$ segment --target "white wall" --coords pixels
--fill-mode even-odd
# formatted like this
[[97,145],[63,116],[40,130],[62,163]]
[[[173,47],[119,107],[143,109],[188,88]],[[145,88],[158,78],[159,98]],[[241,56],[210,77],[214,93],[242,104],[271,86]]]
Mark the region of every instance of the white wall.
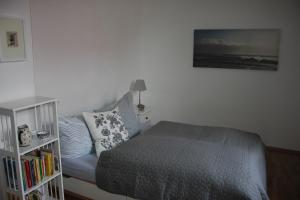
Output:
[[[24,34],[26,54],[26,60],[23,62],[14,62],[0,63],[0,103],[8,101],[15,99],[34,95],[33,67],[32,58],[32,43],[31,34],[30,11],[29,4],[28,0],[0,0],[0,17],[9,17],[23,19],[24,27]],[[0,188],[0,196],[2,196],[1,191],[2,188]]]
[[[32,28],[33,34],[35,87],[34,89],[33,76],[30,18],[29,4],[27,0],[0,0],[0,15],[23,18],[25,25],[26,48],[27,58],[26,62],[0,63],[0,102],[34,94],[57,97],[61,100],[60,111],[64,114],[78,113],[83,110],[90,110],[112,101],[128,89],[130,82],[140,76],[145,78],[149,90],[143,94],[146,104],[152,107],[154,120],[172,120],[197,124],[233,127],[260,133],[267,145],[300,150],[300,129],[298,125],[300,117],[300,108],[299,77],[300,73],[299,38],[299,2],[295,0],[280,0],[272,1],[266,0],[242,1],[230,0],[226,1],[214,0],[193,1],[165,0],[140,1],[136,0],[121,1],[115,0],[91,0],[87,1],[73,0],[59,1],[31,0]],[[280,28],[282,32],[279,72],[220,69],[192,69],[193,28]]]
[[[298,0],[251,0],[188,0],[184,1],[176,0],[144,0],[142,10],[142,33],[143,63],[141,71],[142,76],[146,79],[149,90],[144,95],[148,105],[152,106],[155,120],[171,120],[203,125],[222,126],[238,128],[259,133],[267,145],[300,150],[300,128],[299,124],[300,114],[300,44],[300,14],[299,10],[300,4]],[[208,28],[281,28],[280,64],[278,72],[203,68],[193,68],[193,29],[207,29]]]
[[28,0],[0,0],[0,17],[7,17],[18,18],[23,19],[24,26],[24,30],[26,54],[26,61],[22,62],[16,62],[0,63],[0,102],[8,101],[14,99],[30,96],[34,95],[33,67],[32,58],[32,44],[31,35],[30,12],[29,4]]
[[[115,99],[128,89],[130,82],[140,76],[146,79],[149,90],[143,94],[146,103],[152,107],[155,121],[165,119],[200,124],[234,127],[260,133],[267,144],[286,148],[299,149],[300,136],[298,122],[300,118],[299,97],[300,70],[299,41],[299,2],[295,0],[259,1],[225,1],[183,1],[159,0],[145,1],[132,0],[128,1],[108,0],[104,1],[90,0],[88,4],[78,0],[74,1],[45,1],[31,0],[35,71],[35,87],[37,95],[55,96],[61,100],[60,110],[65,114],[75,113],[100,106]],[[280,28],[282,33],[279,72],[219,69],[192,69],[193,28]],[[20,97],[34,95],[30,21],[28,1],[12,0],[1,0],[0,5],[0,15],[24,18],[27,62],[0,63],[0,102]]]
[[[238,128],[259,133],[267,145],[300,150],[300,129],[297,125],[300,118],[299,95],[300,80],[299,31],[299,2],[295,0],[260,1],[230,0],[226,1],[216,0],[153,0],[149,1],[129,0],[125,1],[115,0],[91,0],[87,1],[73,0],[59,1],[31,0],[35,85],[37,95],[55,96],[61,100],[60,111],[64,114],[72,114],[95,108],[112,101],[127,90],[131,81],[141,76],[145,79],[149,90],[142,94],[146,104],[152,107],[154,121],[171,120],[203,125],[224,126]],[[202,28],[281,28],[280,64],[278,72],[202,68],[192,68],[193,52],[193,30]]]
[[[124,1],[116,0],[90,0],[86,1],[78,0],[30,0],[31,8],[34,62],[35,84],[36,93],[40,95],[56,97],[60,100],[60,105],[59,110],[62,115],[77,114],[83,111],[95,109],[113,101],[129,89],[131,81],[135,80],[139,74],[139,67],[141,63],[140,48],[140,17],[141,5],[139,0],[128,0]],[[95,198],[100,190],[94,190],[77,181],[66,179],[64,184],[66,189]],[[87,190],[91,192],[86,193]]]
[[104,104],[109,103],[128,90],[131,81],[135,79],[139,73],[138,68],[140,61],[139,50],[140,30],[140,8],[140,0],[129,0],[125,1],[115,0],[91,0],[87,1],[77,0],[67,0],[63,1],[57,0],[31,0],[32,28],[34,60],[35,85],[36,93],[41,95],[57,97],[60,101],[60,111],[64,114],[76,114],[82,111],[97,108]]

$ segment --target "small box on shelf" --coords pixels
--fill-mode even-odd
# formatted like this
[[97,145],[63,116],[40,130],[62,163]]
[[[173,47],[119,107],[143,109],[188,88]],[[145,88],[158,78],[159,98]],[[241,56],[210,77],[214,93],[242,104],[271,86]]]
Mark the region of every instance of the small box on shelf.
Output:
[[140,123],[140,129],[141,131],[145,131],[149,129],[149,127],[150,129],[152,125],[151,118],[151,111],[150,107],[146,106],[145,107],[143,111],[142,111],[137,108],[136,107],[136,111],[137,117]]
[[151,111],[149,107],[147,106],[145,106],[144,110],[139,110],[136,106],[136,113],[138,118],[141,124],[142,123],[147,123],[151,122],[151,118],[150,117]]

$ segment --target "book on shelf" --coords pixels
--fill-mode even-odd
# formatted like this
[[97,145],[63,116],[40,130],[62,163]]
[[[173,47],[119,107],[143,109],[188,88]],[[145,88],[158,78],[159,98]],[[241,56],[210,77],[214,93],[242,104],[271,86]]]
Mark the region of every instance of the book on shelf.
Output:
[[36,171],[35,160],[39,158],[30,155],[26,155],[21,157],[21,163],[25,163],[26,168],[27,167],[25,176],[28,180],[29,184],[24,186],[24,188],[29,188],[37,184],[38,183],[38,179],[36,173]]
[[[36,185],[43,181],[46,176],[52,176],[54,173],[54,168],[55,164],[54,161],[54,157],[55,157],[52,151],[47,149],[39,149],[41,150],[34,151],[28,154],[29,155],[22,156],[22,157],[21,161],[25,163],[25,176],[28,180],[23,182],[25,184],[25,188],[31,188],[31,187]],[[26,169],[26,166],[28,166],[28,169]]]
[[25,196],[25,200],[50,200],[54,199],[59,200],[60,198],[58,188],[56,190],[55,187],[57,187],[48,183],[45,187],[41,187],[37,189],[34,190]]
[[20,198],[14,194],[12,194],[8,192],[5,194],[7,194],[6,197],[7,195],[7,200],[20,200]]
[[46,176],[50,176],[53,175],[54,158],[54,157],[51,151],[47,150],[43,150],[40,152],[43,157],[44,155],[44,161]]
[[[47,149],[41,149],[29,153],[21,157],[21,169],[22,174],[21,179],[23,184],[24,190],[26,190],[42,182],[45,177],[54,175],[54,171],[58,171],[58,159],[54,155],[52,151]],[[18,189],[17,181],[16,164],[15,160],[8,157],[3,158],[4,169],[5,169],[7,185],[12,189]]]
[[22,184],[23,182],[24,190],[28,189],[27,188],[27,187],[26,180],[27,182],[26,178],[27,180],[26,174],[26,170],[25,163],[23,162],[21,162],[22,172]]
[[4,167],[6,175],[7,186],[12,189],[18,189],[17,179],[16,164],[15,160],[11,159],[13,158],[4,157],[3,160]]

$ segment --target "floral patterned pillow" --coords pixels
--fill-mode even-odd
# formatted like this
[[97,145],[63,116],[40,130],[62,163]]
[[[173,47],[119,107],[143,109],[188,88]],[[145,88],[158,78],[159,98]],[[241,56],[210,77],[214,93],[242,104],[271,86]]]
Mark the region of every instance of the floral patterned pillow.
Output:
[[111,111],[94,113],[89,113],[85,112],[84,111],[83,116],[89,128],[91,134],[95,143],[96,152],[98,157],[99,157],[101,152],[105,150],[109,150],[118,145],[129,139],[128,134],[128,132],[125,127],[121,117],[120,114],[118,107],[117,107]]

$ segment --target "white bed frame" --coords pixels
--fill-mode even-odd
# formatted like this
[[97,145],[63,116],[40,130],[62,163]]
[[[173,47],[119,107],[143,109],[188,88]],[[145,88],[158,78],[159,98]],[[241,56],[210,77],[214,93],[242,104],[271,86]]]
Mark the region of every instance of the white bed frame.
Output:
[[69,178],[64,177],[63,179],[65,191],[66,190],[85,197],[97,200],[134,200],[132,198],[120,195],[112,194],[98,188],[95,184],[74,178],[71,177]]

